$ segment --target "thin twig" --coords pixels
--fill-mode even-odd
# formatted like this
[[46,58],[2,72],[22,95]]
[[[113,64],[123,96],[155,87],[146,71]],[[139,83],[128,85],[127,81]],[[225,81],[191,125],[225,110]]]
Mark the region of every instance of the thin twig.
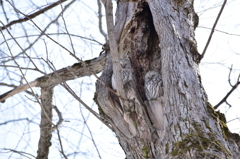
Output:
[[80,106],[80,109],[81,115],[84,121],[84,123],[86,126],[91,137],[91,139],[96,150],[100,159],[101,159],[101,156],[99,151],[95,142],[91,131],[84,116],[82,110]]
[[229,107],[233,107],[226,101],[225,102]]
[[[3,30],[15,24],[24,22],[34,18],[43,13],[49,10],[62,3],[68,0],[60,0],[56,2],[36,12],[29,15],[25,15],[25,17],[24,18],[12,21],[6,25],[3,25],[1,28],[0,26],[0,30]],[[11,4],[8,0],[6,0],[7,2]]]
[[235,120],[239,120],[239,118],[237,117],[231,120],[227,121],[227,123],[231,122]]
[[200,62],[203,58],[209,45],[214,32],[216,26],[219,19],[226,4],[227,0],[224,0],[224,2],[217,17],[213,26],[210,34],[207,42],[204,49],[202,55],[201,53],[200,60],[199,60]]
[[[39,70],[35,68],[21,67],[20,68],[23,69],[36,71],[40,71]],[[9,65],[0,65],[0,67],[7,67],[18,68],[17,66]],[[41,70],[40,72],[42,73]]]
[[21,118],[19,119],[15,119],[6,121],[2,123],[0,123],[0,125],[5,125],[9,123],[14,122],[25,120],[29,121],[29,119],[27,118]]
[[230,75],[231,77],[232,67],[233,66],[232,64],[229,72],[228,81],[230,86],[233,87],[232,83],[231,85],[231,80]]
[[232,88],[220,102],[215,106],[214,105],[214,109],[217,109],[222,103],[226,102],[227,99],[231,94],[238,86],[240,83],[239,79],[240,75],[239,73],[238,80],[234,86]]
[[[13,54],[8,43],[6,42],[7,47],[15,64],[16,64],[20,72],[28,87],[32,92],[35,98],[43,110],[43,111],[45,114],[46,118],[50,121],[51,121],[47,115],[41,103],[38,98],[35,94],[32,88],[32,83],[35,83],[35,81],[29,83],[24,74],[20,66],[16,60],[17,59],[13,58]],[[3,30],[0,30],[2,35],[4,39],[5,40],[6,40],[5,36],[2,31]],[[19,44],[19,43],[16,44],[19,46],[22,50],[22,48]],[[7,30],[10,35],[11,37],[12,35],[12,33],[11,35],[8,29]],[[0,22],[1,24],[1,20]]]
[[[30,56],[26,54],[25,52],[33,46],[40,38],[46,31],[50,26],[52,24],[56,21],[58,20],[58,19],[61,15],[70,5],[66,5],[60,14],[52,21],[46,26],[40,35],[38,35],[39,37],[34,40],[28,47],[23,50],[21,46],[19,45],[17,45],[21,48],[22,52],[14,56],[13,58],[15,58],[24,53],[25,53],[27,57],[32,61],[33,65],[37,68],[37,66],[33,63],[32,58],[28,57]],[[7,31],[10,35],[13,40],[18,44],[18,41],[17,43],[16,38],[14,38],[8,30],[7,28]],[[2,61],[2,63],[8,62],[8,60],[4,60],[6,61]],[[5,40],[6,42],[8,41],[6,40]],[[15,10],[17,10],[16,8]]]
[[3,148],[3,150],[8,150],[18,154],[26,157],[32,159],[29,157],[25,155],[27,155],[32,156],[30,157],[37,158],[35,156],[29,153],[23,152],[24,151],[19,151],[12,149],[7,148]]
[[68,159],[64,152],[62,143],[60,133],[57,127],[57,133],[60,145],[61,149],[60,153],[64,156],[65,159]]
[[[73,34],[61,33],[47,33],[45,34],[50,36],[51,35],[58,35],[56,36],[61,35],[68,35],[80,38],[86,40],[94,42],[100,45],[104,45],[102,43],[94,39],[89,38],[78,35]],[[32,35],[28,35],[28,37],[39,36],[39,34],[34,34]],[[21,36],[17,37],[13,37],[16,39],[20,38],[24,38],[27,36]],[[10,38],[5,41],[13,40],[14,39]],[[2,44],[6,42],[4,41],[0,43],[1,46]],[[55,20],[57,19],[53,20],[53,22],[57,21]],[[61,12],[59,15],[60,15],[63,13]],[[43,31],[45,32],[44,29]]]
[[[239,34],[234,34],[226,32],[219,30],[215,29],[216,32],[218,32],[229,35],[234,36],[240,36]],[[202,26],[198,26],[198,28],[209,29],[211,30],[211,28],[206,27]]]
[[[73,44],[72,39],[67,28],[66,22],[64,18],[63,13],[62,13],[61,17],[62,17],[65,29],[67,33],[68,37],[69,38],[72,49],[74,56],[76,54]],[[61,8],[63,11],[63,7],[61,3]]]
[[7,23],[9,23],[9,18],[8,18],[4,7],[3,0],[0,0],[1,4],[0,4],[2,7],[3,12]]
[[[29,84],[29,83],[25,77],[22,70],[20,66],[15,59],[14,57],[13,59],[13,54],[11,50],[9,45],[7,44],[9,43],[6,43],[9,51],[14,62],[17,66],[22,75],[22,76],[27,84],[28,84],[28,87],[32,90],[30,91],[34,92],[31,86],[31,84]],[[1,29],[1,33],[5,41],[6,41],[5,35],[3,33]],[[40,104],[40,101],[37,102]],[[37,98],[35,95],[36,99],[37,99]]]
[[[6,29],[8,33],[13,39],[18,46],[22,51],[28,58],[32,63],[34,67],[38,70],[40,70],[34,62],[24,50],[21,45],[20,45],[16,39],[14,39],[14,38],[10,31],[8,30],[10,29]],[[14,58],[13,54],[11,54],[11,58],[15,61],[15,59],[16,55]],[[20,68],[20,66],[18,65],[19,70]],[[45,73],[43,72],[41,71],[41,73]],[[5,40],[6,42],[6,39]]]
[[[32,19],[28,19],[34,24],[35,28],[36,26],[38,30],[42,32],[41,33],[48,37],[48,38],[61,47],[65,50],[71,54],[69,55],[72,55],[71,51],[66,48],[66,47],[59,43],[55,40],[49,36],[44,32],[43,31]],[[74,3],[76,0],[72,0],[71,2],[67,4],[63,10],[64,10]],[[23,15],[26,16],[25,14],[16,8],[8,1],[11,6],[17,11]],[[82,61],[78,58],[77,59],[78,61]],[[76,56],[72,56],[75,57],[76,59]]]
[[62,115],[62,114],[56,106],[53,106],[54,109],[58,115],[59,119],[56,125],[54,125],[54,128],[53,126],[52,131],[54,131],[59,128],[59,127],[62,123],[64,121]]

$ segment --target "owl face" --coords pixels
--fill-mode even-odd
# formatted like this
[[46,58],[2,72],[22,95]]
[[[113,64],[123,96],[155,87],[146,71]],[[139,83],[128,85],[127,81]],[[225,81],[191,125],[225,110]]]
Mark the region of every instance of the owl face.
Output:
[[120,65],[121,63],[122,68],[129,68],[127,69],[131,68],[131,63],[129,59],[125,58],[120,60]]
[[150,71],[146,73],[148,74],[145,75],[145,82],[151,81],[155,79],[156,78],[162,77],[161,76],[158,72],[154,71]]
[[161,75],[158,72],[154,71],[150,71],[146,73],[145,78],[145,86],[144,84],[145,92],[146,96],[148,100],[154,100],[158,98],[163,95],[163,90],[162,86],[163,86]]

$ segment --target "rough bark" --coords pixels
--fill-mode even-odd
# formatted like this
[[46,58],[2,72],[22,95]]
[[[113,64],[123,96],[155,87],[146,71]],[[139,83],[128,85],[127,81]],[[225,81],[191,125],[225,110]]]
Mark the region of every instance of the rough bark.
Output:
[[[115,30],[118,46],[118,54],[120,62],[126,60],[130,61],[130,66],[121,65],[120,76],[122,79],[124,94],[124,100],[121,100],[101,83],[97,81],[95,99],[99,106],[100,113],[107,123],[111,124],[128,159],[133,158],[139,159],[144,158],[154,158],[158,159],[165,158],[239,158],[239,135],[230,133],[226,126],[226,122],[222,114],[214,111],[208,102],[207,97],[201,83],[198,66],[200,56],[197,50],[197,46],[194,35],[194,30],[196,26],[197,22],[196,14],[193,8],[193,1],[148,0],[147,2],[134,0],[136,1],[119,0],[117,8]],[[147,72],[152,70],[156,71],[161,74],[163,83],[163,95],[153,102],[147,100],[144,88],[144,77]],[[102,81],[117,91],[119,87],[112,87],[114,80],[112,77],[114,64],[109,55],[101,78]],[[164,127],[163,129],[158,129],[154,124],[154,120],[164,119]],[[156,104],[162,107],[157,114],[157,109]],[[126,81],[125,75],[127,71],[129,76]],[[161,119],[156,115],[162,115]]]
[[49,88],[43,87],[45,88],[41,88],[41,114],[40,133],[40,137],[38,145],[37,158],[38,159],[48,159],[49,149],[51,145],[52,129],[52,102],[53,88]]

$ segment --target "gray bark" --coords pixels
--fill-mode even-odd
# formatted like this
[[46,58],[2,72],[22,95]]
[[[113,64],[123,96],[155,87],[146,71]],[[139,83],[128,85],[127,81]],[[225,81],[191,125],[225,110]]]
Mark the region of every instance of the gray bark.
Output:
[[44,87],[46,88],[41,88],[41,114],[40,133],[40,137],[38,145],[37,158],[38,159],[48,159],[49,149],[51,145],[52,129],[52,102],[53,88],[48,88]]
[[[207,97],[201,83],[200,75],[198,70],[199,58],[196,41],[194,35],[194,30],[196,26],[196,14],[193,8],[193,1],[148,0],[147,2],[139,1],[130,2],[126,0],[119,0],[117,8],[115,30],[116,39],[118,46],[119,61],[129,60],[131,64],[128,69],[122,64],[118,76],[122,78],[122,86],[115,86],[116,84],[112,79],[114,64],[109,53],[106,64],[100,79],[106,84],[114,89],[118,92],[119,87],[123,88],[124,94],[121,99],[113,93],[100,82],[96,83],[96,92],[95,99],[99,106],[100,114],[105,121],[112,126],[128,159],[154,158],[158,159],[181,158],[239,158],[239,135],[230,133],[223,118],[222,114],[214,111],[208,102]],[[153,102],[146,98],[144,87],[144,77],[147,72],[153,70],[161,74],[163,83],[163,95]],[[165,120],[156,122],[164,123],[163,129],[159,129],[155,126],[156,120]],[[125,78],[126,70],[131,77]],[[162,108],[157,108],[158,104]]]

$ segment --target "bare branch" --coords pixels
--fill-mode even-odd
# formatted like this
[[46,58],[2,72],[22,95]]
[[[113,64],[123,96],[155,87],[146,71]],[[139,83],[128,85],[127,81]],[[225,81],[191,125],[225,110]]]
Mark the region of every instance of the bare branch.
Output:
[[99,28],[100,33],[104,36],[106,42],[107,40],[107,34],[103,31],[102,24],[102,6],[100,0],[97,0],[98,6],[98,18],[99,22],[98,20],[99,24],[98,22]]
[[203,58],[209,45],[214,32],[216,26],[219,19],[226,4],[227,0],[224,0],[224,3],[223,3],[219,13],[212,28],[212,29],[207,42],[204,49],[202,55],[201,53],[200,60],[199,60],[200,62]]
[[9,18],[8,18],[5,10],[4,5],[2,0],[0,0],[0,4],[2,7],[3,12],[7,23],[9,23]]
[[239,73],[239,75],[236,83],[233,87],[232,85],[232,88],[220,102],[215,106],[214,105],[214,109],[217,109],[222,103],[226,102],[227,99],[231,94],[238,86],[240,83],[239,79],[240,75]]
[[[83,36],[78,35],[74,34],[68,34],[71,36],[77,37],[82,39],[94,42],[100,45],[104,45],[102,43],[94,39],[85,37]],[[45,34],[49,36],[54,35],[69,35],[66,33],[47,33]],[[21,36],[17,37],[14,37],[14,39],[22,38],[26,38],[26,36]],[[35,34],[33,35],[28,35],[28,37],[39,36],[39,34]],[[13,40],[13,38],[10,38],[5,41]],[[2,44],[6,42],[4,41],[0,43],[1,46]],[[57,21],[55,20],[57,19],[53,20],[53,22]],[[60,13],[60,14],[61,15],[63,12]],[[42,31],[45,32],[45,30]]]
[[26,155],[28,155],[34,158],[37,158],[35,156],[29,153],[24,152],[22,151],[18,151],[13,149],[3,148],[4,150],[8,150],[23,156],[28,158],[31,159],[31,158]]
[[91,131],[84,116],[81,108],[80,109],[81,115],[84,121],[84,123],[86,126],[90,135],[94,146],[97,152],[100,159],[102,158],[99,151],[95,142]]
[[231,78],[230,78],[232,70],[232,64],[229,72],[228,81],[230,86],[233,87],[233,85],[231,83]]
[[[58,19],[65,10],[66,12],[66,9],[73,3],[71,2],[68,4],[67,4],[57,17],[52,21],[42,30],[41,30],[42,32],[39,36],[38,34],[38,38],[34,40],[35,41],[31,43],[27,48],[23,49],[22,47],[16,40],[8,29],[6,29],[8,33],[11,37],[16,43],[22,51],[22,52],[16,55],[17,56],[13,56],[10,58],[14,59],[20,55],[21,54],[25,53],[25,54],[35,67],[37,70],[37,67],[32,60],[32,57],[31,59],[27,53],[26,55],[26,51],[32,47],[40,38],[43,34],[44,36],[46,31],[50,26],[50,25],[57,21]],[[7,59],[6,61],[2,61],[2,63],[4,63],[8,61]],[[7,40],[6,39],[3,41],[7,43]],[[41,73],[43,73],[42,71]]]
[[[24,69],[29,70],[38,71],[42,73],[44,73],[39,70],[35,68],[21,67],[19,67],[23,70]],[[0,67],[5,67],[18,68],[17,66],[9,65],[0,65]]]
[[[36,12],[32,14],[28,15],[27,14],[24,18],[12,21],[6,25],[5,25],[1,27],[0,26],[0,30],[3,30],[15,24],[24,22],[34,18],[43,13],[49,10],[62,3],[68,0],[60,0],[56,2]],[[5,0],[9,3],[11,3],[7,0]]]
[[[29,87],[27,88],[30,88],[32,92],[34,92],[31,87],[31,84],[35,83],[33,82],[34,83],[29,83],[25,77],[23,72],[20,66],[15,59],[14,57],[13,59],[13,54],[11,50],[9,45],[7,44],[9,43],[6,43],[7,47],[14,62],[16,64],[19,69],[19,71],[20,71],[22,76],[27,84],[25,84]],[[3,30],[0,30],[3,37],[6,42],[6,39],[2,31]],[[24,91],[22,89],[24,88],[20,88],[21,91]],[[36,99],[37,99],[37,96],[33,93],[34,94]],[[6,93],[9,93],[7,94],[11,93],[11,91]],[[38,100],[39,104],[40,104],[40,103]],[[1,95],[0,97],[1,99]]]
[[[76,63],[71,66],[58,70],[50,74],[40,77],[33,81],[28,84],[23,85],[5,93],[1,95],[0,96],[0,102],[3,102],[8,98],[31,87],[48,87],[52,86],[52,87],[66,81],[75,79],[81,77],[88,76],[92,75],[92,73],[96,74],[102,71],[104,65],[106,60],[106,54],[103,54],[97,58],[91,59],[92,60],[87,60],[84,62],[88,65],[85,67],[84,68],[82,63]],[[89,70],[90,68],[91,72]]]
[[6,101],[4,100],[12,96],[28,89],[31,87],[36,87],[37,83],[36,79],[35,81],[33,81],[29,83],[16,88],[17,89],[14,89],[5,93],[1,95],[0,96],[0,102],[4,103]]
[[65,83],[61,84],[74,98],[78,101],[88,110],[89,110],[89,112],[93,114],[96,118],[103,122],[108,128],[112,130],[111,126],[110,126],[104,122],[105,121],[101,118],[100,117],[98,113],[97,113],[92,109],[84,102],[79,98],[76,94],[69,86],[69,85],[64,82]]
[[226,101],[224,102],[230,107],[232,107],[231,104],[230,104]]
[[[5,86],[10,87],[17,88],[18,86],[4,83],[0,83],[0,86]],[[26,93],[30,95],[35,97],[35,95],[33,94],[36,94],[30,91],[26,90],[25,91]],[[38,96],[38,95],[37,94],[37,96]]]
[[[67,28],[66,22],[64,18],[63,13],[62,13],[61,17],[62,17],[65,29],[69,38],[72,49],[74,56],[76,54],[73,44],[72,39]],[[63,7],[61,3],[61,8],[63,11]]]
[[65,159],[68,159],[63,150],[62,141],[61,140],[60,133],[57,127],[57,133],[60,145],[61,149],[61,151],[60,151],[62,155],[63,155]]
[[[59,43],[55,40],[46,34],[32,19],[29,19],[39,31],[42,31],[40,32],[46,36],[55,43],[57,44],[65,50],[71,54],[69,55],[73,55],[72,56],[76,58],[76,56],[73,56],[75,54],[72,54],[70,50],[69,50],[61,44]],[[73,0],[65,6],[63,10],[62,8],[62,11],[60,15],[61,17],[62,12],[66,10],[69,6],[73,4],[76,0]],[[23,15],[26,16],[25,14],[16,8],[9,2],[10,5],[17,11]],[[80,60],[77,58],[78,61],[82,61]],[[10,35],[9,31],[8,32]]]
[[62,123],[63,121],[62,114],[56,106],[53,106],[54,110],[57,112],[59,119],[56,125],[54,125],[54,127],[52,128],[52,132],[53,131],[59,128],[59,127]]
[[9,123],[20,121],[24,120],[31,121],[27,118],[22,118],[18,119],[15,119],[6,121],[2,123],[0,123],[0,125],[5,125]]
[[48,158],[49,151],[49,147],[51,146],[52,130],[52,103],[53,87],[44,87],[42,88],[41,89],[41,103],[42,107],[41,112],[41,116],[40,133],[40,137],[38,145],[37,158],[37,159],[41,159]]
[[[240,36],[239,34],[234,34],[223,31],[215,29],[216,32],[218,32],[229,35],[234,36]],[[211,28],[200,26],[198,26],[198,28],[209,29],[211,30]]]
[[[37,83],[34,81],[29,83],[26,78],[20,66],[16,60],[17,59],[13,58],[13,54],[8,43],[6,42],[6,44],[9,51],[14,62],[17,66],[23,78],[27,84],[26,84],[24,88],[24,86],[20,87],[21,92],[22,91],[25,89],[26,91],[25,87],[26,87],[30,88],[32,92],[34,92],[32,88],[32,85],[34,85]],[[44,107],[39,100],[37,96],[33,93],[34,96],[37,101],[40,105],[42,110],[42,114],[44,114],[44,117],[49,121],[47,122],[51,122],[53,120],[49,119],[48,114],[45,114],[48,112],[46,112]],[[6,40],[5,36],[2,31],[3,30],[0,30],[3,37],[5,41],[6,41]],[[6,93],[8,94],[6,95],[13,93],[10,91]],[[7,28],[8,33],[12,36],[9,32]],[[22,47],[17,43],[19,45],[20,49]],[[45,88],[47,87],[42,87]],[[48,86],[47,88],[49,88]],[[4,103],[4,100],[3,101]]]

